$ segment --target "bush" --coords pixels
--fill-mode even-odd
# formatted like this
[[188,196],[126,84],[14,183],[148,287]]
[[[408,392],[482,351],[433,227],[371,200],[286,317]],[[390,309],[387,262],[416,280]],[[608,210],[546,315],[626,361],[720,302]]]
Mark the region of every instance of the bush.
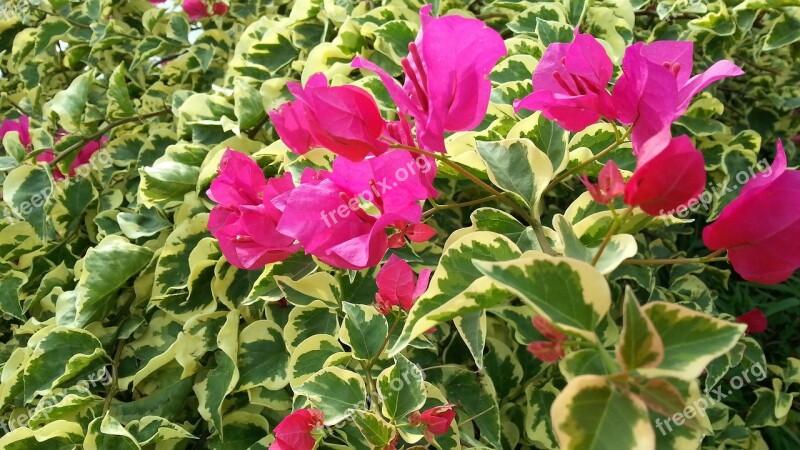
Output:
[[0,449],[391,449],[395,448],[590,449],[795,449],[799,444],[797,403],[800,366],[796,351],[800,256],[800,174],[795,170],[800,108],[800,8],[792,1],[442,1],[226,0],[220,1],[12,0],[0,8],[0,107],[2,120],[0,258]]

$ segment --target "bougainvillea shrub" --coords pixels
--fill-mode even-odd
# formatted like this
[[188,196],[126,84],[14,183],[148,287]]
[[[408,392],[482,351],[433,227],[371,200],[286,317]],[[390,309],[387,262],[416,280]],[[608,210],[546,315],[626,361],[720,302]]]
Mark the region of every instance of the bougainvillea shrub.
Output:
[[0,7],[0,423],[0,449],[480,449],[797,449],[798,437],[800,258],[800,175],[796,147],[800,139],[800,5],[792,1],[547,1],[134,0],[10,0]]

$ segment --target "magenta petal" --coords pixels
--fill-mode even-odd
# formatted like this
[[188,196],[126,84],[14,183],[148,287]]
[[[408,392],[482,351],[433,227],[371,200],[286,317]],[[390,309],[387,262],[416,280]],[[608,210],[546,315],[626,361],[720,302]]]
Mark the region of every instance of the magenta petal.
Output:
[[315,184],[307,184],[303,183],[293,190],[286,202],[286,206],[277,227],[278,231],[299,241],[307,253],[319,256],[325,254],[329,248],[337,244],[368,233],[371,228],[372,224],[361,219],[353,212],[347,206],[340,196],[342,189],[330,180],[323,180]]
[[3,120],[0,124],[0,140],[9,132],[13,131],[18,132],[19,140],[23,147],[29,148],[31,144],[31,139],[29,129],[30,124],[28,115],[22,115],[16,120]]
[[431,269],[424,269],[420,271],[415,289],[413,295],[415,299],[419,298],[428,288],[430,279],[433,272]]
[[733,248],[729,250],[728,256],[735,271],[746,280],[763,284],[779,284],[789,279],[800,266],[800,242],[796,238],[800,232],[800,220],[787,229],[784,234],[761,242],[757,245]]
[[568,48],[565,57],[565,69],[572,74],[574,74],[594,84],[597,89],[605,89],[611,78],[613,71],[613,64],[604,47],[592,35],[577,33]]
[[283,104],[277,109],[269,112],[269,116],[274,126],[276,131],[283,142],[289,149],[298,154],[305,154],[311,148],[317,146],[309,131],[310,126],[306,117],[304,106],[298,102],[288,102]]
[[693,41],[656,41],[642,46],[641,53],[645,58],[654,63],[666,67],[673,73],[679,86],[685,85],[691,76],[693,65]]
[[681,88],[679,92],[679,105],[677,110],[676,117],[680,116],[685,112],[694,96],[711,84],[717,81],[728,77],[739,76],[745,73],[737,65],[730,61],[723,60],[717,62],[704,72],[693,77],[684,85]]
[[193,21],[208,17],[210,16],[207,5],[201,0],[183,0],[182,5],[184,12],[188,15],[190,20]]
[[379,155],[388,148],[388,144],[380,139],[385,129],[386,124],[373,97],[364,89],[354,86],[329,86],[323,73],[316,73],[310,77],[304,88],[297,83],[287,83],[288,90],[295,95],[296,100],[285,104],[270,114],[279,135],[292,150],[300,154],[304,153],[312,146],[321,146],[354,161],[360,161],[370,154]]
[[[486,113],[491,92],[491,82],[487,77],[499,59],[507,53],[503,39],[498,33],[479,20],[453,15],[433,19],[424,24],[422,35],[419,39],[422,59],[427,75],[427,90],[429,105],[428,117],[426,129],[436,125],[436,117],[443,117],[443,128],[448,131],[462,131],[471,129],[480,124]],[[436,135],[436,131],[428,131]]]
[[381,268],[376,277],[376,283],[378,287],[378,292],[381,298],[393,305],[400,305],[412,303],[414,298],[415,281],[413,271],[409,264],[404,260],[393,254]]
[[208,193],[209,198],[224,206],[239,205],[257,205],[262,203],[263,192],[266,187],[266,179],[260,167],[248,156],[243,153],[227,148],[220,162],[219,175],[211,183]]
[[634,206],[638,206],[647,213],[654,216],[674,213],[676,209],[687,204],[701,194],[705,185],[706,175],[703,155],[693,145],[687,136],[680,136],[671,140],[661,149],[645,155],[640,155],[633,177],[627,182],[625,192],[625,203]]
[[533,92],[522,99],[515,101],[514,106],[515,110],[526,109],[536,111],[541,111],[546,118],[556,121],[561,127],[569,131],[578,132],[595,123],[599,120],[601,114],[587,106],[586,96],[574,97],[565,96],[544,90]]

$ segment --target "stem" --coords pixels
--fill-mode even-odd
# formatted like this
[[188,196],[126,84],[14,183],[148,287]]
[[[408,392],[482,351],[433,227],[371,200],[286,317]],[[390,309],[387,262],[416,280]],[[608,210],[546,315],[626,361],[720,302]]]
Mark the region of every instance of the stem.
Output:
[[123,119],[110,123],[105,127],[99,130],[94,134],[85,138],[56,155],[53,160],[48,163],[50,167],[54,167],[57,163],[74,151],[83,147],[89,142],[100,138],[115,127],[129,123],[167,114],[171,114],[171,108],[167,108],[162,110]]
[[126,340],[120,340],[117,347],[111,366],[112,377],[108,391],[104,402],[103,413],[104,416],[109,413],[112,401],[118,390],[118,371],[117,367],[119,364],[125,344]]
[[548,184],[544,192],[547,192],[567,178],[581,171],[582,169],[606,155],[624,143],[630,135],[633,127],[629,127],[623,135],[613,143],[603,150],[557,177]]
[[247,135],[250,140],[254,139],[257,134],[261,129],[267,122],[269,119],[269,115],[266,111],[265,114],[263,118],[251,129],[247,132]]
[[376,355],[366,364],[365,369],[368,372],[374,365],[378,360],[380,356],[385,350],[389,342],[392,335],[401,321],[398,316],[388,331],[387,336]]
[[19,112],[23,115],[28,115],[19,105],[8,97],[6,97],[6,101]]
[[726,250],[722,249],[714,252],[704,257],[686,258],[658,259],[629,259],[622,262],[622,264],[631,265],[644,265],[649,266],[664,265],[685,264],[702,263],[715,262],[728,261],[728,256],[717,257]]
[[614,215],[614,219],[599,248],[597,252],[593,258],[591,264],[594,266],[596,266],[602,254],[606,248],[614,234],[616,233],[633,210],[633,206],[631,206],[620,216]]
[[443,163],[470,180],[508,206],[522,217],[531,225],[544,252],[552,255],[554,254],[545,236],[540,222],[532,217],[525,209],[520,206],[513,200],[494,188],[442,154],[431,152],[414,147],[400,144],[392,144],[391,147],[403,149],[413,153],[419,154],[431,157]]
[[424,212],[422,218],[426,217],[435,213],[442,210],[455,209],[470,206],[487,202],[496,199],[497,197],[493,195],[489,196],[478,199],[460,203],[441,205],[436,204],[430,209]]

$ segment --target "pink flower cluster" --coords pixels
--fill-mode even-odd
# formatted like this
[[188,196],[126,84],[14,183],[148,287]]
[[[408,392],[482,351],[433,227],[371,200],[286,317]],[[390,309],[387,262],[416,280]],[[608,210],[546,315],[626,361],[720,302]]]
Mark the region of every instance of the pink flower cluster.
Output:
[[[14,132],[18,133],[20,143],[29,153],[32,149],[32,142],[30,134],[30,121],[28,116],[22,115],[16,120],[3,120],[0,126],[0,141],[9,132]],[[71,178],[76,175],[76,169],[88,163],[92,155],[101,149],[104,144],[109,140],[104,135],[100,140],[87,142],[80,150],[71,164],[69,170],[68,174]],[[36,156],[36,161],[41,162],[52,162],[55,158],[55,153],[53,149],[47,149]],[[65,175],[57,168],[53,168],[53,177],[58,180],[64,179]],[[65,133],[62,130],[55,134],[55,141],[57,142],[64,137]]]
[[[422,201],[439,195],[434,186],[435,158],[413,153],[401,146],[444,152],[444,132],[474,129],[486,114],[491,86],[488,74],[506,50],[501,36],[481,21],[458,16],[430,17],[430,5],[421,9],[422,31],[409,47],[410,55],[404,60],[405,82],[403,87],[376,65],[357,57],[352,66],[377,71],[398,106],[398,120],[385,121],[374,98],[364,89],[354,86],[330,86],[323,73],[313,74],[304,85],[290,82],[287,87],[295,98],[269,113],[279,137],[295,153],[304,154],[313,148],[324,148],[337,155],[330,170],[305,169],[296,186],[288,175],[267,181],[255,162],[243,154],[228,149],[223,159],[219,176],[210,187],[209,197],[218,203],[211,215],[208,228],[219,241],[224,255],[235,266],[251,270],[284,259],[301,248],[330,266],[346,269],[361,269],[379,265],[389,248],[400,248],[408,242],[424,242],[435,235],[434,229],[422,223]],[[396,286],[377,300],[381,308],[408,307],[419,294],[407,289],[409,271],[391,259],[382,278],[394,277]]]
[[730,61],[719,61],[702,74],[692,76],[693,43],[685,41],[657,41],[649,44],[637,43],[627,48],[622,63],[622,73],[610,93],[607,89],[613,75],[613,64],[602,45],[591,35],[579,33],[576,28],[573,43],[555,43],[548,46],[533,75],[533,93],[515,102],[515,109],[540,110],[545,117],[558,122],[566,130],[577,132],[602,119],[631,126],[631,139],[638,162],[633,176],[626,184],[616,166],[610,163],[602,170],[597,186],[584,181],[596,202],[607,203],[624,194],[624,203],[639,207],[651,215],[666,214],[693,200],[702,193],[706,177],[703,157],[687,136],[671,137],[670,127],[686,110],[692,98],[710,84],[722,78],[741,75],[742,70]]
[[[226,14],[228,10],[228,6],[225,2],[217,1],[210,4],[210,5],[203,0],[182,0],[182,7],[184,11],[188,16],[190,20],[194,21],[210,17],[214,15],[220,16]],[[165,2],[167,0],[149,0],[152,5],[157,5]]]
[[[723,78],[742,75],[742,70],[730,61],[718,61],[703,73],[692,76],[693,43],[681,41],[658,41],[647,44],[637,43],[627,48],[622,63],[622,72],[610,94],[607,89],[612,77],[613,64],[602,46],[594,37],[576,32],[574,42],[550,44],[533,74],[534,92],[515,103],[515,107],[542,111],[543,115],[571,131],[580,131],[601,119],[631,126],[631,139],[637,163],[633,176],[626,182],[612,160],[600,171],[597,184],[592,184],[584,177],[583,181],[595,201],[606,204],[623,195],[625,204],[639,207],[651,216],[669,213],[693,201],[702,193],[706,180],[704,158],[687,136],[671,137],[670,127],[687,109],[692,98],[710,84]],[[800,246],[796,237],[800,230],[800,171],[788,170],[784,150],[779,140],[776,159],[771,169],[750,180],[743,188],[738,198],[724,208],[719,218],[703,231],[703,240],[711,250],[726,250],[734,269],[746,280],[769,284],[785,281],[800,267]]]

